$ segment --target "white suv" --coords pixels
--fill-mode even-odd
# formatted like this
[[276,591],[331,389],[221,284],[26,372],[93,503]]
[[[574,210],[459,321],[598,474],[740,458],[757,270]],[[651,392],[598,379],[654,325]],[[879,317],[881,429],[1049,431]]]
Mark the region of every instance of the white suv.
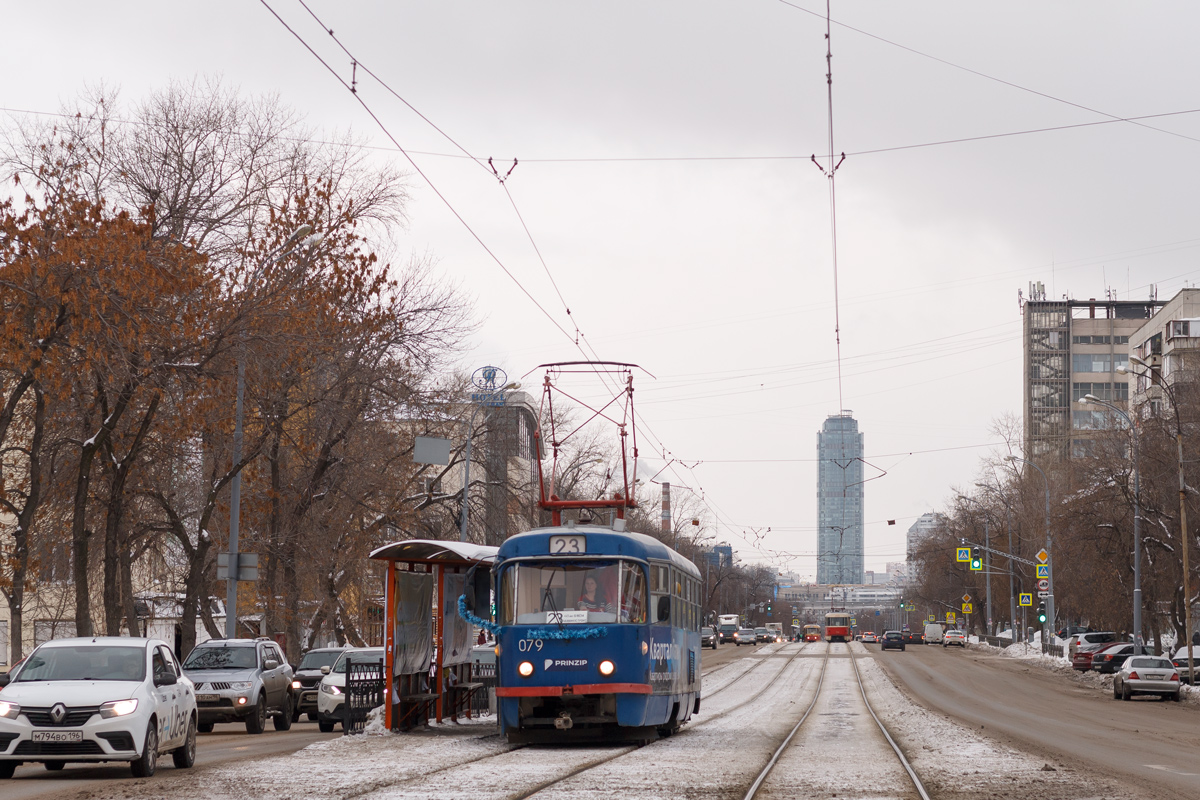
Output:
[[189,768],[194,764],[197,726],[196,702],[192,683],[183,674],[169,647],[160,640],[125,637],[55,639],[36,648],[13,678],[0,691],[0,778],[11,778],[20,762],[42,762],[52,771],[72,762],[129,761],[135,777],[147,777],[155,773],[159,753],[171,752],[176,767]]
[[347,667],[347,661],[384,663],[385,654],[383,648],[349,648],[344,650],[332,667],[321,667],[323,676],[317,698],[318,718],[318,726],[321,732],[332,732],[336,723],[341,723],[344,731],[346,724],[344,705]]

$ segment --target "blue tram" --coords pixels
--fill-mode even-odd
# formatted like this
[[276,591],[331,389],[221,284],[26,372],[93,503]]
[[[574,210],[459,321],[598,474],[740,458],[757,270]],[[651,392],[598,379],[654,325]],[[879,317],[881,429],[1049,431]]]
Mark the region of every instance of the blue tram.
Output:
[[585,525],[541,528],[511,537],[500,546],[494,566],[498,623],[497,696],[501,729],[510,742],[644,740],[674,732],[700,708],[700,574],[694,564],[652,537],[622,531],[624,520],[617,520],[614,528]]

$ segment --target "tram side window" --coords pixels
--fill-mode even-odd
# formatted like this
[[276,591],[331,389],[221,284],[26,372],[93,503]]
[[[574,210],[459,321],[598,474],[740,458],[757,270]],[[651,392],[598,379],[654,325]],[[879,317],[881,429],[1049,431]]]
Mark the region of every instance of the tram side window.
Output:
[[670,595],[670,576],[668,567],[660,565],[651,565],[652,580],[651,585],[651,622],[662,624],[670,621],[671,604]]
[[633,562],[621,561],[621,569],[620,622],[626,623],[645,624],[646,610],[645,598],[646,594],[645,576],[641,565]]

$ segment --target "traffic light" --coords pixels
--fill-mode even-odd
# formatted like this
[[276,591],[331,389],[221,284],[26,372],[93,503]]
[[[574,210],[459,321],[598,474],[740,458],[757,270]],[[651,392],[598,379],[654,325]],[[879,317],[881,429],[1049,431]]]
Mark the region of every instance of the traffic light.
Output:
[[766,608],[767,613],[769,616],[772,615],[772,604],[768,601]]
[[898,608],[902,609],[905,607],[905,603],[902,599],[899,603]]
[[974,571],[982,571],[982,559],[980,553],[980,549],[977,547],[972,547],[971,552],[970,569]]
[[1037,619],[1040,624],[1045,624],[1047,620],[1046,607],[1044,602],[1039,603],[1037,611]]

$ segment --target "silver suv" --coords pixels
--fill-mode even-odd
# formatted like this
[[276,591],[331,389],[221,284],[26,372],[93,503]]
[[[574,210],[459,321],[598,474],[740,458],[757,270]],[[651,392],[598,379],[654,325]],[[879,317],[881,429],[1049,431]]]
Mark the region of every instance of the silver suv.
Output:
[[200,644],[188,655],[182,666],[187,677],[195,684],[199,732],[211,732],[216,722],[244,721],[248,733],[263,733],[268,715],[272,716],[275,730],[284,731],[291,727],[295,700],[291,684],[293,673],[277,644],[267,638],[254,639],[214,639]]

